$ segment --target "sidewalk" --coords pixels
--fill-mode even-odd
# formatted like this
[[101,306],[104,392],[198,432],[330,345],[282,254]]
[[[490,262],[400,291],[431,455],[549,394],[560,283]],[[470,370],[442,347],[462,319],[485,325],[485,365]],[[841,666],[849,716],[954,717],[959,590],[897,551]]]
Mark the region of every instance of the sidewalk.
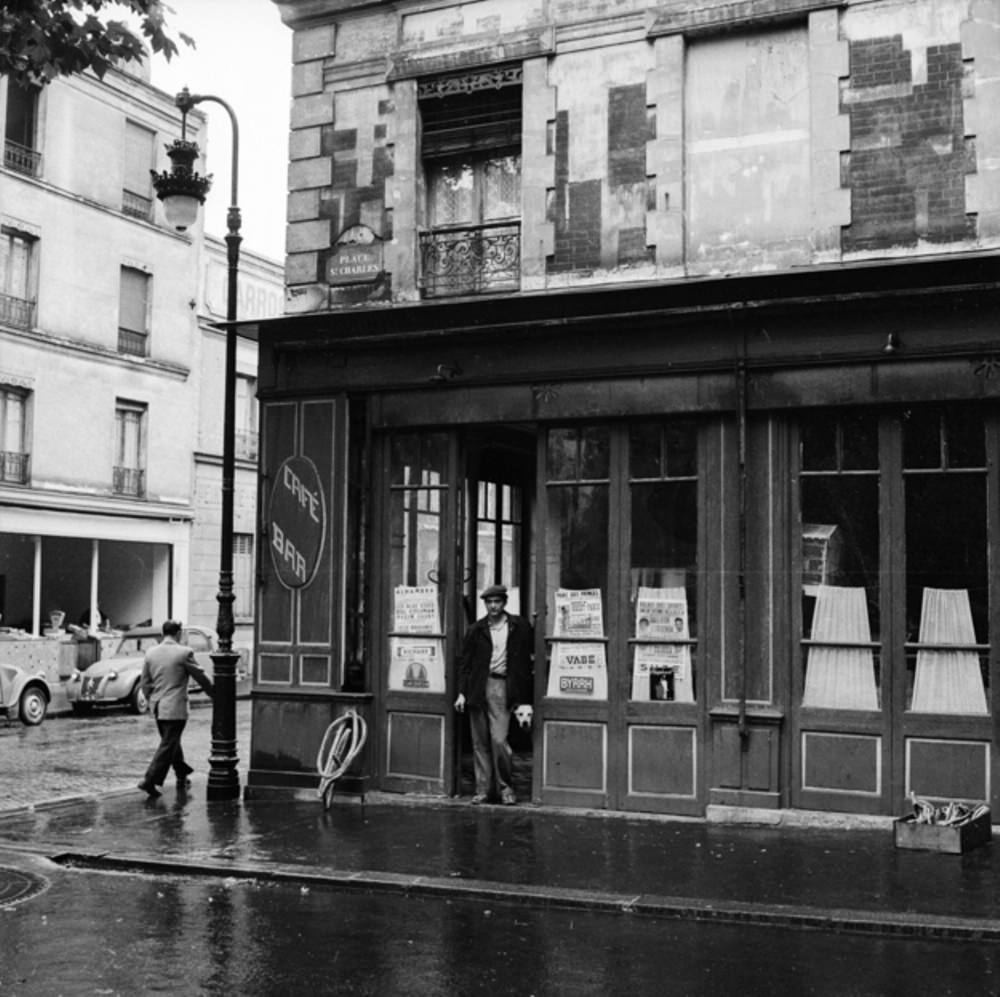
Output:
[[557,810],[528,805],[471,807],[469,802],[369,794],[363,806],[353,797],[338,797],[327,812],[318,800],[206,802],[203,774],[189,793],[178,795],[171,785],[160,799],[148,800],[137,790],[0,812],[0,846],[40,854],[68,866],[287,881],[341,889],[407,892],[445,897],[472,896],[537,906],[576,907],[622,914],[790,925],[878,933],[1000,940],[1000,889],[994,867],[996,845],[986,845],[963,856],[895,849],[889,822],[866,828],[742,825]]

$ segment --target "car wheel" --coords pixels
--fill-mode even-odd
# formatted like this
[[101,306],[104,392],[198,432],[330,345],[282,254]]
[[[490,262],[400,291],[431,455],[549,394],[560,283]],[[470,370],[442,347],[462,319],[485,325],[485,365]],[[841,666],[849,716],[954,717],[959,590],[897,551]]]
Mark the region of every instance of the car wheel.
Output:
[[22,694],[19,701],[19,716],[23,724],[31,726],[36,726],[42,723],[47,713],[48,702],[44,694],[37,688],[33,687],[25,690]]
[[137,714],[142,714],[147,712],[148,708],[148,702],[146,697],[142,690],[140,682],[136,682],[129,697],[129,704],[132,711]]
[[74,702],[71,703],[72,712],[77,716],[86,716],[92,714],[92,704],[88,703]]

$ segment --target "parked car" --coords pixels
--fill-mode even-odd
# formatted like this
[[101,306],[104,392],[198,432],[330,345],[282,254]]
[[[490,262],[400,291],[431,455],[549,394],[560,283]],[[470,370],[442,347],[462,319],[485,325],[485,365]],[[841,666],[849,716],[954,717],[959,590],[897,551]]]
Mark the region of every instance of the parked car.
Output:
[[0,664],[0,712],[10,719],[19,718],[24,725],[35,726],[41,724],[46,715],[51,698],[51,690],[43,673],[31,673],[18,666],[7,664]]
[[[125,705],[137,714],[147,712],[148,704],[141,688],[140,681],[146,650],[163,639],[159,627],[134,627],[122,635],[110,656],[102,658],[84,670],[74,670],[66,684],[66,691],[73,711],[79,714],[88,712],[95,706]],[[203,627],[191,626],[183,628],[180,642],[191,648],[199,665],[209,677],[213,677],[213,661],[209,655],[219,647],[215,632]],[[246,695],[249,691],[249,676],[246,653],[240,649],[240,659],[237,665],[237,695]],[[193,679],[189,686],[189,692],[198,696],[206,695]]]

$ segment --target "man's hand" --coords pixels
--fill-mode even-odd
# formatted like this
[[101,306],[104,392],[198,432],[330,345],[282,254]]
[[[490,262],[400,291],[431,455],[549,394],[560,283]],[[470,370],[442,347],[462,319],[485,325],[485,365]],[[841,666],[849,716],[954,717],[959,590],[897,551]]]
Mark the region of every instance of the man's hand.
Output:
[[462,713],[464,712],[466,703],[466,699],[464,695],[460,693],[456,699],[454,704],[454,708],[457,712]]

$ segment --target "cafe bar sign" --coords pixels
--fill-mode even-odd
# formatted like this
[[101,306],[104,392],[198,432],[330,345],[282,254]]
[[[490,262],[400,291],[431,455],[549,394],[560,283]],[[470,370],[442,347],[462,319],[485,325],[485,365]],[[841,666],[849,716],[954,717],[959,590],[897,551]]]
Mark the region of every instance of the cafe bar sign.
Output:
[[273,566],[282,584],[291,589],[307,587],[314,578],[321,559],[326,531],[326,501],[323,486],[315,464],[306,457],[294,456],[286,459],[278,469],[271,492],[270,511],[270,547]]
[[380,278],[384,271],[382,243],[367,226],[356,226],[344,233],[332,249],[327,261],[326,275],[328,284],[335,286],[374,282]]

